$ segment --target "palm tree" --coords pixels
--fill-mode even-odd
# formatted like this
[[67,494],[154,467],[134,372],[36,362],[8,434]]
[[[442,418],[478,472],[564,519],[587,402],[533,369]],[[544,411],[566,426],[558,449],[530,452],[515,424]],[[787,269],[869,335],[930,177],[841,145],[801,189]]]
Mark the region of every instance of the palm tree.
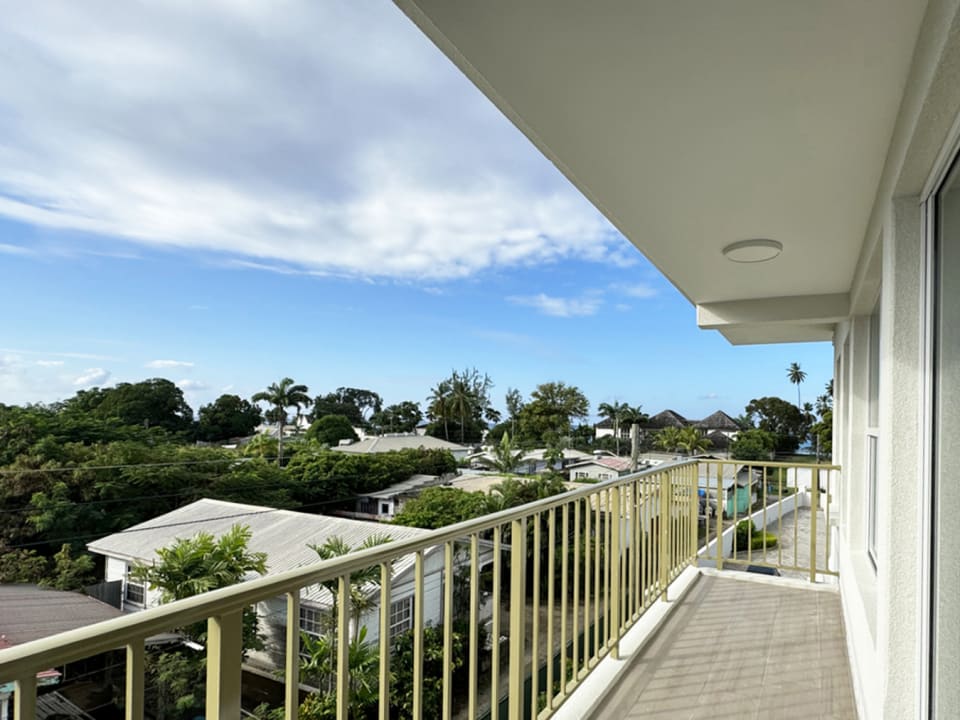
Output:
[[677,452],[681,445],[682,440],[680,428],[673,426],[668,426],[658,431],[654,437],[654,445],[659,448],[667,452]]
[[451,409],[451,404],[450,400],[451,392],[450,384],[449,380],[445,379],[437,383],[436,387],[432,388],[430,396],[427,399],[428,406],[427,407],[428,415],[435,420],[442,420],[444,428],[444,438],[449,442],[449,435],[448,420]]
[[490,467],[502,473],[508,474],[513,473],[524,455],[524,451],[516,449],[510,437],[509,433],[505,431],[500,442],[493,450],[493,457],[485,463]]
[[697,428],[688,426],[679,430],[678,437],[678,447],[689,455],[694,455],[707,449],[713,444],[710,440],[704,436],[702,432]]
[[619,456],[620,452],[620,423],[625,417],[628,411],[632,410],[628,404],[615,401],[612,403],[601,403],[598,407],[598,411],[601,416],[613,422],[613,428],[615,439],[616,454]]
[[[380,565],[378,564],[351,573],[349,579],[350,607],[353,613],[354,627],[354,641],[358,638],[363,614],[375,604],[376,600],[369,590],[374,587],[379,587],[381,579]],[[315,551],[322,560],[337,558],[356,550],[363,550],[382,545],[393,540],[388,534],[377,533],[368,537],[355,548],[338,536],[332,536],[320,545],[312,544],[308,546]],[[336,618],[338,592],[338,579],[322,583],[332,596],[332,615]]]
[[272,405],[279,424],[278,443],[278,453],[277,462],[279,466],[282,462],[283,448],[283,439],[287,408],[296,406],[298,416],[302,407],[309,406],[311,402],[306,385],[294,383],[291,378],[285,377],[278,383],[273,383],[265,390],[257,393],[251,397],[253,402],[263,401]]
[[451,379],[449,400],[451,412],[459,416],[460,426],[460,441],[462,445],[465,440],[466,417],[473,417],[478,400],[469,381],[468,377],[457,372],[453,372]]
[[805,379],[807,374],[801,370],[800,366],[797,362],[793,362],[787,369],[787,373],[789,381],[797,386],[798,397],[798,401],[797,405],[798,409],[802,408],[800,393],[800,385]]

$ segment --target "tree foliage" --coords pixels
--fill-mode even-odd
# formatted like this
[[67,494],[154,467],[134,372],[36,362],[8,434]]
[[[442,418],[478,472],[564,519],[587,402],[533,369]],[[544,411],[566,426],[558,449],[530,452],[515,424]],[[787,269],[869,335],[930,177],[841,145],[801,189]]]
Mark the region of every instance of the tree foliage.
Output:
[[774,397],[764,397],[752,400],[746,407],[745,413],[756,425],[760,429],[773,434],[776,438],[776,452],[794,452],[806,438],[809,430],[809,424],[807,419],[798,407],[780,398]]
[[419,404],[412,401],[403,401],[403,402],[387,406],[382,410],[372,415],[369,421],[370,429],[377,434],[396,433],[406,433],[413,432],[423,419]]
[[262,412],[256,405],[236,395],[223,394],[210,404],[202,406],[199,410],[199,417],[197,429],[197,438],[204,441],[215,442],[250,435],[263,420]]
[[573,420],[585,417],[589,411],[589,401],[579,388],[560,382],[549,382],[539,385],[531,394],[530,401],[524,405],[520,412],[519,420],[522,439],[524,444],[542,446],[554,444],[558,439],[570,437]]
[[315,420],[326,415],[341,415],[346,416],[353,426],[366,428],[368,421],[372,415],[380,412],[382,408],[382,399],[379,394],[371,390],[351,387],[339,387],[333,392],[317,396],[313,401],[313,411],[310,420]]
[[481,516],[487,512],[488,498],[483,492],[470,492],[457,488],[437,486],[425,488],[417,497],[406,502],[399,513],[393,519],[393,524],[429,529],[436,529]]
[[314,440],[322,444],[332,447],[338,446],[341,440],[348,440],[355,441],[359,439],[348,418],[343,415],[326,415],[319,418],[312,423],[306,434],[306,440]]
[[731,444],[730,449],[731,457],[740,460],[769,460],[776,447],[776,436],[764,430],[756,429],[738,431],[737,436]]
[[427,401],[427,416],[433,422],[427,429],[428,434],[449,440],[453,439],[463,443],[481,441],[488,424],[498,422],[500,418],[499,413],[491,404],[490,393],[493,383],[489,376],[481,373],[475,368],[468,368],[461,371],[453,371],[450,377],[442,380],[432,389]]
[[302,408],[310,405],[307,386],[295,383],[291,378],[286,377],[277,382],[270,385],[263,391],[257,393],[252,396],[252,402],[266,402],[272,406],[272,412],[269,416],[279,424],[277,456],[278,465],[283,463],[283,454],[284,429],[287,419],[287,408],[295,407],[299,418]]

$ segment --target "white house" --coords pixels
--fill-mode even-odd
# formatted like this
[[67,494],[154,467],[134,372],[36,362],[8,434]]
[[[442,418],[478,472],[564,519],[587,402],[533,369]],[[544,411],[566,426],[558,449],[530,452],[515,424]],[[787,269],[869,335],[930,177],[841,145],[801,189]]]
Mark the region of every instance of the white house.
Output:
[[570,472],[570,481],[602,481],[628,474],[631,469],[631,462],[629,458],[605,456],[598,456],[593,458],[570,464],[567,468]]
[[[834,375],[834,460],[842,465],[843,482],[834,537],[845,630],[859,715],[867,720],[956,717],[960,706],[960,511],[960,325],[953,314],[960,305],[960,0],[839,0],[828,2],[681,2],[642,0],[627,4],[449,3],[438,0],[397,0],[399,7],[530,140],[696,307],[698,324],[737,345],[791,342],[832,342]],[[684,348],[662,347],[652,338],[649,349],[670,363]]]
[[[159,591],[134,582],[128,574],[136,562],[149,563],[156,560],[156,551],[171,544],[176,538],[190,538],[203,531],[218,537],[236,524],[247,526],[251,532],[249,550],[267,554],[267,576],[318,562],[320,558],[308,545],[321,545],[330,538],[339,537],[352,547],[357,547],[370,537],[385,534],[396,540],[418,537],[428,532],[420,529],[321,515],[316,515],[202,498],[193,503],[88,544],[88,550],[105,557],[105,581],[123,580],[123,610],[130,612],[159,604]],[[391,633],[408,630],[412,625],[414,555],[409,555],[394,563],[391,587]],[[278,598],[257,607],[262,629],[267,635],[267,653],[250,655],[251,661],[269,665],[281,649],[287,620],[285,602]],[[442,553],[428,551],[425,557],[424,622],[438,622],[441,616]],[[318,633],[320,614],[330,609],[332,599],[326,589],[314,585],[301,591],[300,627],[304,632]],[[374,607],[360,622],[367,627],[367,639],[374,642],[379,636],[378,609]]]

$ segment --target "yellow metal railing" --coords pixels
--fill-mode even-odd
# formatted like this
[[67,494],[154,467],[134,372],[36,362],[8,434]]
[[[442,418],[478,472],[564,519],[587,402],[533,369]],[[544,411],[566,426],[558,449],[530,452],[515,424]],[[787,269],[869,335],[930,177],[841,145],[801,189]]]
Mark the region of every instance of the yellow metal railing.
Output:
[[726,565],[765,568],[808,578],[813,583],[822,575],[838,575],[832,559],[832,543],[831,530],[836,513],[835,503],[840,479],[840,466],[828,464],[806,464],[721,460],[701,460],[698,469],[698,487],[703,544],[699,559],[713,562],[720,570]]
[[[696,560],[698,553],[698,463],[690,461],[597,484],[499,513],[283,573],[251,581],[0,651],[0,683],[15,682],[15,718],[34,718],[37,672],[119,648],[126,648],[125,715],[130,720],[141,720],[145,710],[145,639],[204,619],[208,626],[206,645],[206,718],[239,718],[243,672],[243,609],[284,596],[286,609],[285,656],[276,674],[285,680],[285,718],[296,720],[301,693],[299,610],[302,589],[324,583],[336,587],[335,650],[336,717],[345,720],[350,714],[351,574],[379,565],[378,607],[365,620],[378,627],[377,667],[379,718],[391,717],[391,603],[396,584],[391,570],[398,560],[413,557],[412,706],[407,713],[416,719],[424,715],[424,693],[440,685],[440,717],[548,718],[604,656],[618,657],[620,639],[652,604],[666,595],[669,583]],[[425,634],[429,624],[441,630],[443,663],[439,678],[425,676]],[[454,620],[468,624],[465,657],[455,658]],[[454,592],[468,583],[467,610],[455,609]],[[454,669],[466,665],[466,687],[454,687]],[[489,626],[493,634],[486,646],[480,629]],[[439,615],[427,617],[427,607],[440,607]]]

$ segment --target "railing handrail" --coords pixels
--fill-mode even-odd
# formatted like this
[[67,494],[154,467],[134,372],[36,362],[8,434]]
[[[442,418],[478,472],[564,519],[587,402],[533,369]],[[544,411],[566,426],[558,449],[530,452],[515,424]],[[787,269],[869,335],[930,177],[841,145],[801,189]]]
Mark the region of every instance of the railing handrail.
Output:
[[40,671],[117,648],[161,632],[238,610],[263,600],[348,575],[363,569],[435,547],[558,507],[606,490],[630,484],[637,480],[700,463],[699,458],[691,458],[612,479],[431,531],[426,534],[347,554],[343,556],[241,583],[101,622],[0,650],[0,682]]

